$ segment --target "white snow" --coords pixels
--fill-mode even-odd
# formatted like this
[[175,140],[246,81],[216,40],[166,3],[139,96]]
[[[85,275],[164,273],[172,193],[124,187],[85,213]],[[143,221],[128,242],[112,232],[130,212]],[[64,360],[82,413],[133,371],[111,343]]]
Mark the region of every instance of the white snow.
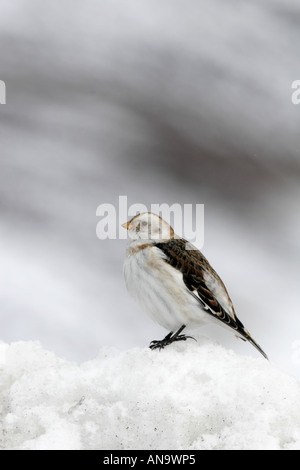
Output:
[[125,351],[103,348],[95,359],[79,364],[69,362],[44,349],[37,343],[32,342],[2,343],[0,354],[0,414],[1,418],[0,437],[0,448],[7,449],[177,449],[300,449],[300,386],[299,382],[263,359],[239,356],[233,352],[202,338],[198,343],[190,342],[173,345],[160,352],[137,348]]

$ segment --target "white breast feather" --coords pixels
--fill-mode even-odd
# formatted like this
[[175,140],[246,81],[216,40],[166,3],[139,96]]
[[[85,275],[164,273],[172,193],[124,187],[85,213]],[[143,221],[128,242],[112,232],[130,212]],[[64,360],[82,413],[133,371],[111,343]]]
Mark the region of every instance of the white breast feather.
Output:
[[165,256],[161,250],[151,245],[147,248],[142,249],[138,251],[133,250],[132,245],[128,249],[129,256],[126,259],[124,265],[124,274],[126,286],[131,296],[137,301],[140,306],[151,318],[162,326],[170,331],[175,331],[185,324],[194,323],[204,323],[207,314],[201,310],[199,303],[188,291],[184,283],[182,274],[177,270],[164,261]]

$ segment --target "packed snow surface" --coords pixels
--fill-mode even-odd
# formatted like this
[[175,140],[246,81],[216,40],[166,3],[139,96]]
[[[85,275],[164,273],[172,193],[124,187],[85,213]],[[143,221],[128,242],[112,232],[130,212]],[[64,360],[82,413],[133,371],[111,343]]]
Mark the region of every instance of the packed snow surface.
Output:
[[115,349],[101,349],[97,358],[81,364],[72,363],[62,359],[33,342],[17,342],[10,345],[0,344],[0,358],[1,380],[0,384],[1,414],[0,445],[1,449],[177,449],[300,449],[300,385],[297,380],[281,371],[266,360],[240,356],[202,338],[197,344],[192,341],[173,345],[160,352],[137,348],[121,352]]

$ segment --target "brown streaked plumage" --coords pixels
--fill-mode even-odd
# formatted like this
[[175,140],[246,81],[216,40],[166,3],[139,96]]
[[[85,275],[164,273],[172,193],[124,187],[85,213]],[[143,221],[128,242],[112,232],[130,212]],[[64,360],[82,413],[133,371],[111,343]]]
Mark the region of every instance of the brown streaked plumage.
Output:
[[[198,249],[192,250],[186,250],[185,247],[188,242],[183,239],[174,239],[167,242],[161,243],[156,243],[155,246],[163,251],[166,256],[166,261],[173,267],[181,272],[183,276],[183,281],[191,293],[197,293],[203,308],[210,314],[218,317],[219,320],[229,326],[241,335],[252,344],[266,357],[267,357],[259,345],[253,339],[236,315],[234,309],[233,305],[226,288],[223,282],[216,272],[202,253]],[[222,287],[226,293],[229,304],[232,310],[231,315],[223,308],[211,290],[209,289],[205,280],[205,273],[210,273]]]

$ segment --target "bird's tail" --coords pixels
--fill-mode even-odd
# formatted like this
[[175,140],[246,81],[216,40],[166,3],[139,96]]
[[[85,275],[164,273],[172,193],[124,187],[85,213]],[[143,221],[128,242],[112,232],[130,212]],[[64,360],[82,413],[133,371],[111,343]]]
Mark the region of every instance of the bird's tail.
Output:
[[269,360],[268,356],[267,355],[262,349],[258,343],[249,335],[250,336],[246,339],[264,356],[265,359]]
[[239,337],[245,341],[247,341],[251,344],[262,354],[265,359],[269,360],[268,356],[267,355],[260,346],[251,336],[249,332],[245,330],[241,331],[238,332],[242,335]]

